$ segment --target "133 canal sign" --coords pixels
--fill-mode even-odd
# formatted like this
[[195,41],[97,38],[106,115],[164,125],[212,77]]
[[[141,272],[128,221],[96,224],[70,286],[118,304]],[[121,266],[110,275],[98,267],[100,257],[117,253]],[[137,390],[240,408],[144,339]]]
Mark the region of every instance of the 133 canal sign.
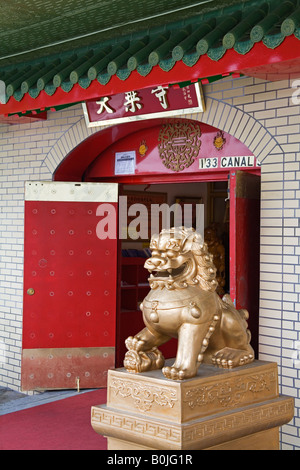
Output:
[[83,104],[83,108],[87,126],[92,127],[107,125],[118,124],[124,122],[163,117],[176,116],[183,114],[198,112],[204,112],[205,108],[203,95],[201,85],[197,83],[182,88],[178,88],[165,86],[160,86],[122,93],[115,95],[103,97],[95,101],[89,101]]
[[248,156],[221,156],[210,158],[199,158],[199,169],[203,170],[206,169],[208,170],[220,168],[220,169],[231,168],[255,168],[260,166],[260,164],[256,157],[252,155]]

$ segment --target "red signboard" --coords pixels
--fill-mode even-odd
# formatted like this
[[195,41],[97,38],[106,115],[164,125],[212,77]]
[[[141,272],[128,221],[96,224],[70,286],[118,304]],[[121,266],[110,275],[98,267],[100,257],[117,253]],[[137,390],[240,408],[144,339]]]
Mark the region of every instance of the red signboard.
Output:
[[98,100],[88,102],[83,105],[85,117],[88,127],[93,127],[110,124],[118,124],[124,122],[170,116],[204,111],[204,103],[201,85],[197,83],[192,85],[181,88],[177,88],[165,86],[160,86],[103,97]]

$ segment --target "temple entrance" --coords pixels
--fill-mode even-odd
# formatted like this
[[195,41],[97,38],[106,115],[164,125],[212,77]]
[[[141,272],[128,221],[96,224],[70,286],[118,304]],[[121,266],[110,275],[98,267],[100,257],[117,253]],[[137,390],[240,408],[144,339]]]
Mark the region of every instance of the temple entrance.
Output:
[[[243,144],[233,137],[212,127],[195,121],[175,119],[158,119],[114,126],[93,135],[73,150],[57,168],[47,194],[41,182],[37,193],[32,186],[29,200],[24,203],[27,213],[25,221],[25,255],[22,384],[24,390],[60,388],[72,388],[80,383],[80,388],[94,388],[103,386],[108,368],[122,366],[125,351],[124,342],[125,338],[138,332],[143,326],[139,304],[148,292],[148,273],[143,266],[149,251],[149,237],[135,240],[120,238],[120,197],[125,195],[132,204],[146,200],[148,204],[204,204],[204,235],[217,264],[220,294],[229,293],[237,308],[245,308],[250,311],[249,327],[252,333],[252,343],[257,355],[258,329],[260,191],[260,164]],[[104,207],[107,202],[114,206],[116,234],[113,240],[100,240],[96,231],[100,218],[99,206]],[[172,340],[161,349],[167,358],[175,355],[176,342]],[[59,253],[59,263],[55,262],[55,256]],[[38,286],[35,282],[37,278],[42,279]]]

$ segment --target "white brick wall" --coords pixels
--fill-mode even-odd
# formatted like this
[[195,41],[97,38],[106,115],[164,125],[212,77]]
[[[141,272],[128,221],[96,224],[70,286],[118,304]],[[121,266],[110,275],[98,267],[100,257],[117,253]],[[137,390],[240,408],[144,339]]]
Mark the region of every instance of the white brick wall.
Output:
[[[204,87],[207,109],[205,113],[193,117],[230,133],[245,143],[261,162],[261,255],[260,278],[260,359],[278,362],[279,369],[281,393],[295,397],[295,417],[291,423],[282,428],[282,449],[300,449],[300,369],[295,349],[300,343],[300,270],[299,266],[300,244],[300,106],[291,101],[293,90],[291,81],[269,82],[249,77],[229,78]],[[6,360],[0,374],[0,384],[18,389],[20,384],[21,333],[22,327],[23,215],[24,181],[31,180],[51,179],[52,173],[64,156],[81,141],[97,129],[87,131],[80,105],[61,112],[49,114],[48,121],[0,127],[0,218],[1,222],[0,235],[0,362],[4,348]]]
[[[23,267],[23,249],[24,199],[24,185],[26,180],[51,180],[53,171],[70,149],[76,146],[78,142],[89,136],[93,131],[87,129],[83,122],[82,107],[78,105],[59,113],[48,113],[48,120],[31,123],[22,123],[0,127],[0,367],[0,385],[16,389],[20,388],[21,347],[22,337]],[[73,139],[68,136],[68,144],[65,144],[65,134],[74,127],[84,129],[76,134]],[[53,155],[59,155],[55,161]],[[61,153],[58,148],[62,148]]]
[[[299,170],[300,156],[300,136],[299,132],[300,114],[300,107],[291,100],[293,91],[289,80],[271,83],[247,77],[233,81],[226,79],[229,92],[227,94],[225,83],[212,85],[209,91],[212,98],[217,94],[217,98],[241,110],[254,118],[269,132],[270,141],[256,122],[256,129],[265,142],[250,149],[258,156],[257,152],[261,151],[264,144],[265,148],[259,158],[262,163],[261,222],[260,328],[260,359],[276,361],[279,366],[281,393],[295,397],[295,416],[293,421],[282,428],[282,449],[300,449],[300,367],[296,360],[300,355],[297,351],[300,338],[300,307],[299,296],[300,290],[299,277],[300,231],[299,218],[300,174]],[[251,138],[241,139],[245,144]],[[244,82],[245,88],[240,87]]]

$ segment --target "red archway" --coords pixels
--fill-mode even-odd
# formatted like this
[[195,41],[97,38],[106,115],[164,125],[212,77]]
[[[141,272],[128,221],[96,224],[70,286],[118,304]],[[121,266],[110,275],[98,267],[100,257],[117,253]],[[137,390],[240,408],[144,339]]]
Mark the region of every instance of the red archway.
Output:
[[[229,172],[231,168],[241,168],[255,174],[260,174],[260,168],[250,150],[241,142],[231,135],[209,125],[188,119],[154,119],[120,124],[103,129],[84,140],[70,152],[59,165],[53,175],[53,181],[102,181],[106,179],[129,183],[130,182],[141,183],[153,178],[157,181],[193,180],[200,177],[204,179],[223,179]],[[201,137],[201,144],[199,152],[192,165],[178,172],[166,168],[158,154],[158,142],[160,130],[166,125],[178,122],[183,128],[188,122],[200,127]],[[114,153],[129,150],[137,152],[136,169],[134,174],[116,176],[114,172]],[[236,157],[240,156],[253,157],[249,167],[249,159],[239,163],[239,167],[234,160],[230,164],[220,165],[210,168],[199,167],[198,160],[208,158]],[[139,155],[139,148],[142,141],[147,141],[147,151],[145,155]],[[180,130],[178,135],[184,135],[185,130]],[[214,140],[219,138],[218,143]]]

